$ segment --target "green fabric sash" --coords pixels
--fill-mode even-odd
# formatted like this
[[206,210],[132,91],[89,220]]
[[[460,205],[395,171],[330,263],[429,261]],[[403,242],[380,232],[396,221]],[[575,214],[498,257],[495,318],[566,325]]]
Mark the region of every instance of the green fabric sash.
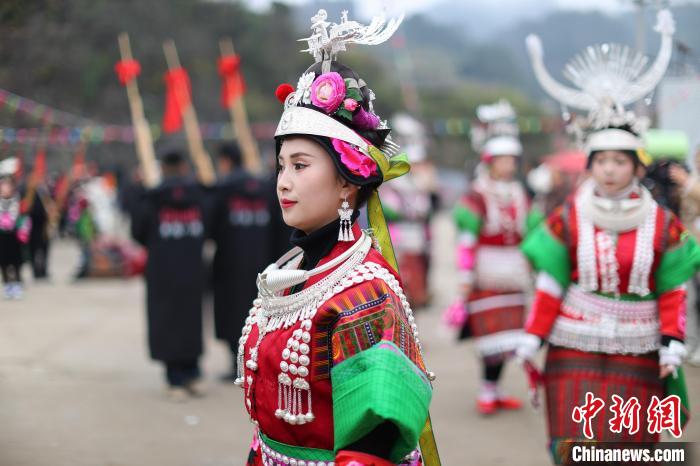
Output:
[[[381,253],[390,265],[398,272],[398,265],[391,241],[386,220],[379,195],[375,188],[368,201],[367,208],[368,223],[371,229],[372,229]],[[399,154],[389,159],[375,146],[370,146],[368,150],[371,157],[377,164],[383,177],[383,183],[403,175],[410,171],[410,165],[406,154]]]

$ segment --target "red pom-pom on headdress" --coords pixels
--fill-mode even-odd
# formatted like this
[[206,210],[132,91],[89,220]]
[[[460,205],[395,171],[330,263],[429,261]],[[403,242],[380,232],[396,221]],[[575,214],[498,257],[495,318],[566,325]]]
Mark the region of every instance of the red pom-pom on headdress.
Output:
[[284,103],[289,94],[295,91],[292,85],[287,83],[283,83],[279,85],[275,91],[275,95],[280,102]]

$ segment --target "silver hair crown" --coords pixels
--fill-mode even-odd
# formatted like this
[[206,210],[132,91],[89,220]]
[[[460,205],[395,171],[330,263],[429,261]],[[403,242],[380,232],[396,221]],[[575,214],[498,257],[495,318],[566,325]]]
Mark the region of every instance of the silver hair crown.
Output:
[[[323,62],[322,73],[330,71],[331,61],[336,60],[339,52],[346,51],[349,44],[378,45],[388,40],[396,31],[404,18],[404,14],[386,21],[384,15],[377,16],[372,19],[368,26],[348,19],[348,10],[342,11],[340,23],[332,23],[327,21],[328,16],[326,10],[320,9],[311,19],[312,36],[298,40],[306,41],[309,47],[301,52],[309,52],[314,58],[316,63]],[[289,111],[293,107],[311,103],[311,88],[316,76],[314,72],[306,72],[299,78],[295,91],[289,94],[285,102],[285,113],[289,113],[286,118],[291,118]],[[379,149],[388,159],[400,153],[400,146],[388,135]],[[369,111],[374,113],[373,104],[375,97],[374,93],[370,88],[369,93]],[[382,119],[376,130],[390,129],[386,121]],[[367,85],[360,79],[356,84],[360,87]],[[285,122],[285,115],[283,115],[281,124]]]
[[502,99],[497,102],[492,104],[478,106],[476,110],[477,118],[481,123],[481,125],[473,125],[471,129],[471,139],[474,150],[478,152],[482,150],[485,143],[491,138],[499,136],[506,136],[519,137],[519,130],[517,122],[517,115],[509,100]]
[[614,44],[605,44],[588,47],[569,62],[564,69],[564,76],[578,88],[569,87],[558,82],[546,70],[543,60],[544,53],[540,37],[530,34],[525,41],[537,80],[547,93],[562,104],[564,114],[568,115],[567,107],[589,112],[585,119],[578,118],[573,121],[571,130],[580,136],[584,131],[594,131],[609,127],[630,126],[635,132],[642,133],[648,128],[648,119],[637,117],[632,111],[628,111],[625,107],[650,95],[663,77],[669,64],[673,47],[672,38],[675,31],[675,22],[669,10],[660,10],[658,14],[655,29],[661,36],[660,50],[653,64],[644,72],[649,58],[625,46]]

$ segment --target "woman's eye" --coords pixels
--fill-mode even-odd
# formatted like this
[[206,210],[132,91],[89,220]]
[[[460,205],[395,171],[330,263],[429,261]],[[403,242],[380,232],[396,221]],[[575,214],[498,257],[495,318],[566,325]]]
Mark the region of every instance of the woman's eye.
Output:
[[295,170],[300,170],[306,167],[307,165],[300,163],[293,164]]

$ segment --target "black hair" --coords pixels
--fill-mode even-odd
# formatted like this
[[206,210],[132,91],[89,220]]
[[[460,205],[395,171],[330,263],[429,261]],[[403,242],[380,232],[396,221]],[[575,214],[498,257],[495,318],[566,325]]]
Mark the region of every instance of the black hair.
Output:
[[167,141],[159,145],[157,152],[157,158],[164,167],[173,167],[181,164],[185,162],[185,158],[181,149],[180,146],[172,142]]
[[673,159],[663,159],[652,162],[647,169],[644,177],[641,182],[652,194],[655,200],[661,205],[669,209],[680,216],[681,198],[681,193],[677,184],[673,180],[670,175],[670,168],[673,166],[680,166],[687,172],[691,172],[686,164]]
[[355,209],[359,210],[360,208],[364,207],[367,203],[372,194],[377,188],[369,185],[364,186],[360,186],[357,194],[356,203]]
[[179,152],[170,152],[166,154],[160,159],[162,164],[169,167],[173,167],[178,166],[185,162],[183,155]]
[[228,158],[232,163],[235,167],[240,167],[242,162],[242,155],[240,149],[238,145],[234,143],[225,143],[220,146],[218,152],[218,156],[222,158]]

